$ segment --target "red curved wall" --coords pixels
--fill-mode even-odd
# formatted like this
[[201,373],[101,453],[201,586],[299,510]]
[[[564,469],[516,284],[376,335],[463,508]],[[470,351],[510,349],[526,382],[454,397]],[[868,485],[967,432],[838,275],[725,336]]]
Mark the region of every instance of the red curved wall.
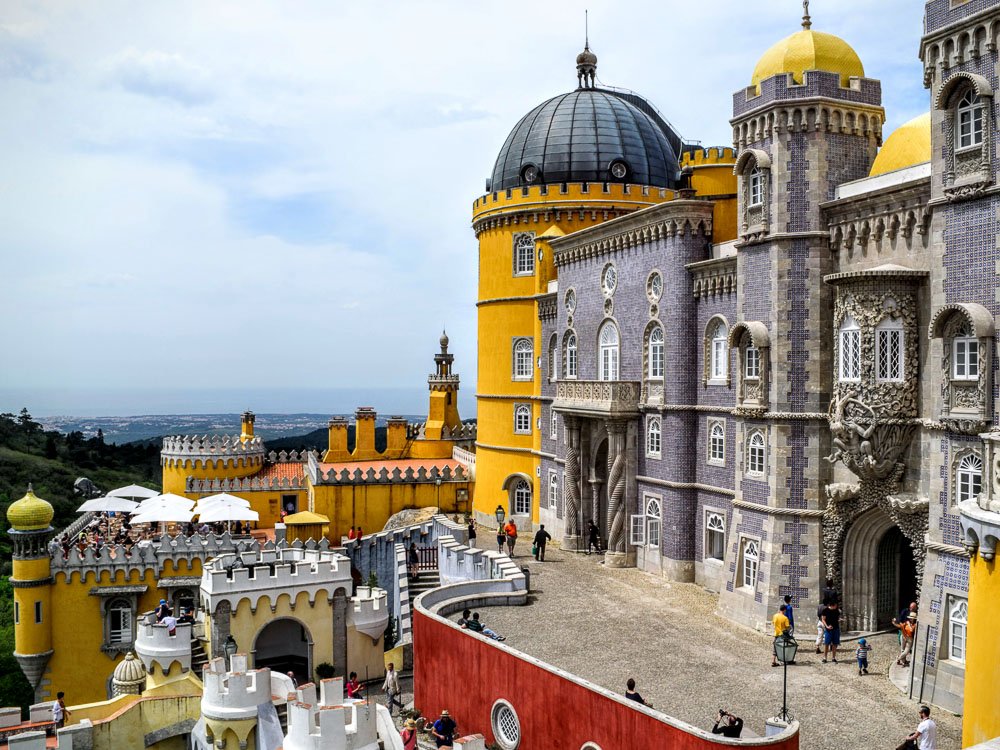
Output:
[[[587,742],[595,743],[605,750],[653,748],[675,750],[703,750],[733,745],[696,735],[661,721],[615,699],[553,672],[415,609],[413,613],[414,705],[427,717],[435,717],[446,708],[458,724],[459,735],[482,733],[488,742],[494,742],[490,714],[495,701],[503,697],[513,706],[520,720],[523,750],[578,750]],[[756,744],[775,750],[799,750],[798,733],[791,737],[771,743]]]

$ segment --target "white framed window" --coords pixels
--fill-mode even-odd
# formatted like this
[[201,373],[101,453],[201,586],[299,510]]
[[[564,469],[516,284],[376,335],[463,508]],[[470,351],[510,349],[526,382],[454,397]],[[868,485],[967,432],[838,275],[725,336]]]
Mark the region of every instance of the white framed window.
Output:
[[617,381],[619,377],[619,335],[617,327],[612,321],[606,321],[602,326],[599,333],[599,359],[600,365],[599,372],[601,381]]
[[861,378],[861,333],[859,325],[853,318],[849,317],[842,322],[839,333],[839,381],[844,382],[858,382]]
[[648,457],[659,458],[661,454],[662,437],[661,430],[661,422],[659,417],[649,417],[647,423],[646,446],[646,453]]
[[115,644],[130,643],[134,640],[132,636],[132,607],[128,601],[120,599],[114,599],[108,605],[108,644]]
[[766,468],[766,444],[763,433],[759,430],[754,430],[748,437],[747,441],[746,458],[746,473],[753,475],[764,475]]
[[636,514],[631,516],[630,535],[630,544],[633,546],[645,546],[645,516],[641,514]]
[[876,343],[877,377],[878,381],[902,381],[904,368],[904,333],[900,319],[885,319],[876,327]]
[[531,339],[527,338],[516,338],[513,343],[513,380],[531,380],[533,372],[533,343]]
[[520,276],[525,275],[532,275],[534,271],[535,237],[532,233],[522,233],[514,235],[514,275]]
[[606,296],[612,296],[616,289],[618,280],[617,271],[614,265],[609,263],[605,267],[602,273],[601,282],[602,290]]
[[550,417],[550,439],[555,440],[558,438],[558,417],[556,412],[552,409]]
[[968,617],[968,604],[966,599],[957,597],[951,597],[948,615],[948,659],[964,663],[966,659],[966,652]]
[[530,484],[525,479],[518,479],[513,490],[513,501],[512,506],[515,515],[529,515],[531,512],[531,505],[532,493]]
[[557,504],[558,496],[558,478],[556,472],[550,472],[549,479],[549,495],[548,499],[550,508],[555,509]]
[[708,456],[709,461],[716,464],[725,464],[725,429],[723,423],[716,421],[711,421],[709,425]]
[[755,589],[757,582],[759,562],[759,542],[753,539],[743,538],[741,542],[739,581],[740,586],[744,588]]
[[760,378],[761,365],[760,360],[760,350],[751,343],[745,348],[745,363],[744,374],[746,379],[755,380]]
[[664,375],[665,364],[664,361],[664,333],[662,327],[656,325],[650,332],[648,348],[648,375],[650,379],[662,379]]
[[565,338],[563,367],[564,365],[564,377],[568,379],[575,379],[577,376],[577,338],[574,332],[568,332]]
[[706,512],[704,554],[704,558],[722,561],[725,556],[725,520],[723,514],[716,512]]
[[726,381],[729,373],[728,352],[728,333],[726,325],[720,322],[715,325],[711,335],[710,348],[711,363],[710,368],[710,379],[714,381]]
[[646,528],[645,539],[646,546],[659,549],[660,544],[661,514],[661,507],[659,499],[652,497],[645,497],[645,524]]
[[751,171],[749,175],[749,206],[754,207],[763,204],[763,172],[759,167],[755,166]]
[[662,276],[659,271],[652,271],[647,280],[647,295],[651,302],[658,302],[661,296],[662,296],[663,286]]
[[955,501],[959,503],[977,499],[982,489],[983,464],[981,459],[978,455],[970,453],[960,459],[956,472],[956,496]]
[[970,88],[964,95],[958,103],[956,121],[956,144],[958,150],[979,146],[983,143],[984,125],[984,111],[982,102],[979,96]]
[[977,381],[979,377],[979,342],[967,322],[952,339],[952,379],[959,380]]
[[514,430],[515,434],[531,434],[531,407],[527,404],[516,404],[514,408]]
[[521,731],[519,719],[511,704],[501,699],[495,702],[491,711],[491,723],[494,737],[502,750],[518,750],[521,738]]

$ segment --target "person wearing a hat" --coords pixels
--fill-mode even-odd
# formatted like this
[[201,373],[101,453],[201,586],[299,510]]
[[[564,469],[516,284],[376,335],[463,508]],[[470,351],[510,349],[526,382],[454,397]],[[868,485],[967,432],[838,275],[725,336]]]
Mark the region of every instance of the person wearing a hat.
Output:
[[417,746],[417,725],[414,719],[409,719],[405,722],[403,730],[399,733],[403,743],[404,750],[415,750]]
[[901,650],[896,664],[905,667],[909,666],[909,659],[913,646],[917,620],[917,613],[911,611],[904,622],[899,625],[902,636]]
[[172,615],[172,611],[165,599],[161,599],[155,612],[156,622],[162,622],[165,617]]
[[447,709],[442,711],[438,720],[434,722],[432,729],[432,735],[438,748],[446,747],[450,748],[453,747],[453,738],[457,725],[450,715]]
[[859,676],[868,674],[868,663],[869,655],[873,648],[867,642],[865,638],[860,638],[858,642],[858,646],[856,650],[856,655],[858,666],[858,672]]

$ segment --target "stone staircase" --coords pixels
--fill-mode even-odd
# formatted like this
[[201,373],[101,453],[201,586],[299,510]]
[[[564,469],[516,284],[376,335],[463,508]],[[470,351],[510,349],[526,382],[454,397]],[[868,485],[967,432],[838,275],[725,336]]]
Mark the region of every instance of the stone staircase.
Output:
[[440,581],[439,570],[423,570],[419,572],[419,577],[415,580],[411,577],[408,582],[410,601],[415,600],[418,596],[426,591],[436,588],[440,586]]
[[200,678],[203,672],[203,668],[209,661],[207,654],[204,647],[204,641],[199,638],[192,639],[191,654],[191,671]]

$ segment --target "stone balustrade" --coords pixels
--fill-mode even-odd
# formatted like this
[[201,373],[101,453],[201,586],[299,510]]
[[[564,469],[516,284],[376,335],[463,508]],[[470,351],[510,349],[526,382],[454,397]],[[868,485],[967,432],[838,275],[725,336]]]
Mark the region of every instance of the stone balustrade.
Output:
[[558,411],[597,417],[628,417],[638,414],[638,407],[641,395],[641,383],[632,381],[603,381],[561,380],[556,382],[556,394],[552,409]]
[[457,446],[453,448],[452,458],[464,466],[470,479],[475,480],[476,458],[475,452]]

